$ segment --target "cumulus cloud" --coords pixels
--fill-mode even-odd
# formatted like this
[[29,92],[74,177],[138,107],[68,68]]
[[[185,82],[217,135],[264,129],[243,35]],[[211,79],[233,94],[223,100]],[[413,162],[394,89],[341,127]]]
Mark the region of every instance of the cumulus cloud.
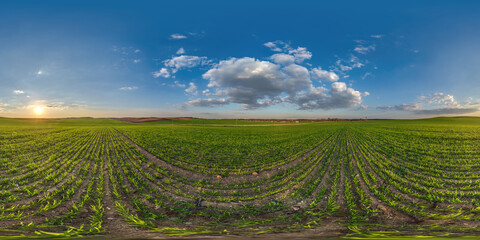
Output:
[[186,89],[185,90],[186,93],[193,95],[198,95],[197,85],[196,87],[195,83],[191,82],[189,83],[189,87]]
[[22,90],[14,90],[13,93],[19,95],[20,94],[24,94],[24,91]]
[[152,73],[155,79],[156,78],[161,77],[165,78],[169,78],[171,76],[170,71],[166,68],[161,68],[161,69]]
[[292,64],[288,66],[287,66],[282,69],[283,71],[287,76],[284,81],[283,84],[283,91],[293,96],[299,91],[305,89],[311,88],[312,86],[312,82],[310,79],[309,70],[304,67],[296,64]]
[[305,60],[311,59],[312,55],[313,54],[304,47],[298,47],[297,49],[293,49],[289,50],[289,53],[294,55],[295,61],[295,62],[300,63],[304,61]]
[[344,82],[333,82],[330,89],[322,87],[314,87],[310,78],[310,71],[306,68],[294,63],[285,66],[267,61],[263,61],[253,58],[246,57],[242,58],[232,58],[221,61],[203,75],[203,78],[209,81],[208,87],[213,89],[213,93],[208,89],[201,92],[206,96],[214,96],[218,98],[196,99],[186,103],[192,106],[207,106],[224,105],[230,103],[242,104],[244,109],[253,109],[270,106],[279,103],[288,103],[293,104],[304,110],[322,109],[349,108],[361,103],[362,99],[362,93],[346,86]]
[[323,87],[313,87],[307,91],[302,92],[296,97],[287,99],[289,102],[297,104],[301,110],[309,110],[320,109],[327,110],[339,108],[348,108],[356,106],[362,102],[362,94],[358,91],[351,88],[348,88],[344,82],[333,82],[329,90]]
[[138,87],[136,86],[127,86],[119,88],[120,90],[125,91],[129,91],[138,89]]
[[170,35],[170,39],[177,40],[182,39],[186,39],[187,37],[187,36],[177,33],[172,34]]
[[282,41],[276,40],[278,41],[264,43],[264,47],[265,46],[269,48],[273,51],[277,52],[281,52],[288,49],[289,48],[289,44],[285,43]]
[[[356,107],[362,103],[362,97],[369,96],[368,92],[362,93],[350,87],[344,82],[338,82],[340,78],[336,72],[349,70],[361,67],[365,64],[352,54],[349,60],[339,60],[337,67],[330,72],[319,67],[311,68],[302,65],[305,60],[311,59],[312,53],[304,47],[293,47],[282,41],[266,42],[264,45],[276,53],[270,56],[268,60],[261,60],[249,57],[225,59],[213,64],[205,58],[198,57],[187,59],[183,55],[164,61],[165,69],[164,73],[160,73],[156,75],[171,75],[181,69],[201,65],[210,65],[210,69],[201,76],[208,81],[207,89],[199,91],[195,84],[191,83],[185,92],[194,95],[200,92],[207,98],[193,99],[185,104],[195,107],[207,107],[220,106],[228,104],[240,104],[245,109],[256,109],[282,103],[294,105],[303,110],[350,108]],[[328,87],[316,87],[312,79],[328,82],[334,82]],[[192,64],[185,63],[192,62]]]
[[296,62],[297,63],[301,63],[306,60],[311,59],[312,55],[313,54],[304,47],[301,47],[293,48],[288,44],[284,42],[278,40],[274,42],[268,42],[263,45],[265,46],[276,52],[283,52],[280,54],[276,54],[271,57],[271,60],[277,63],[282,64],[287,64],[292,62],[292,60]]
[[290,64],[294,62],[295,61],[295,57],[291,55],[283,53],[279,53],[271,56],[270,58],[273,62],[284,65]]
[[209,64],[210,62],[207,57],[203,57],[187,55],[181,55],[179,56],[175,56],[169,59],[163,61],[165,67],[164,67],[157,71],[152,73],[155,78],[161,77],[165,78],[174,77],[173,75],[179,71],[179,70],[197,67],[198,66],[203,66]]
[[176,53],[178,55],[185,54],[185,52],[184,48],[179,48]]
[[283,79],[286,75],[280,71],[280,66],[267,61],[262,61],[252,58],[246,57],[241,59],[233,58],[221,61],[213,68],[203,74],[203,78],[209,80],[208,87],[216,87],[221,92],[229,97],[229,101],[235,103],[243,104],[248,108],[255,108],[258,104],[257,100],[267,97],[273,97],[279,95],[283,90]]
[[339,76],[334,72],[321,69],[321,67],[317,67],[319,68],[314,68],[310,71],[313,78],[320,79],[318,80],[323,80],[332,82],[337,81],[339,80]]
[[142,61],[139,59],[135,59],[134,58],[133,63],[140,63]]
[[457,106],[459,105],[457,101],[455,99],[453,95],[441,93],[435,93],[431,96],[421,96],[420,99],[429,104],[435,104],[447,106]]

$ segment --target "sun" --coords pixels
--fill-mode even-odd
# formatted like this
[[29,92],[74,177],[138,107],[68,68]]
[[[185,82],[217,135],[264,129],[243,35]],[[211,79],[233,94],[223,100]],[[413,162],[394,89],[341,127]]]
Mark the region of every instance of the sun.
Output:
[[43,108],[39,106],[37,106],[34,110],[35,114],[37,115],[41,115],[43,112]]

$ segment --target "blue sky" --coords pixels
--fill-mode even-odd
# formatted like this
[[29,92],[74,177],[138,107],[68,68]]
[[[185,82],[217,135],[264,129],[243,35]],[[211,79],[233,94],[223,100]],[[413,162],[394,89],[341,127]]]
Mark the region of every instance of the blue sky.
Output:
[[43,117],[64,117],[83,116],[106,117],[133,116],[181,116],[235,118],[321,118],[325,117],[414,118],[444,115],[478,115],[480,84],[480,1],[218,1],[4,1],[0,2],[0,116],[15,117],[33,117],[36,107],[43,108]]

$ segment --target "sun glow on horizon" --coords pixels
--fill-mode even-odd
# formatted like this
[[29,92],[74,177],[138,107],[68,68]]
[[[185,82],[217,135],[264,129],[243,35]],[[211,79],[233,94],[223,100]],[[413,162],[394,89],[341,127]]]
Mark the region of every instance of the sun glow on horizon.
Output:
[[42,107],[41,106],[37,106],[36,108],[35,106],[34,112],[36,115],[40,115],[43,114],[43,110],[44,111]]

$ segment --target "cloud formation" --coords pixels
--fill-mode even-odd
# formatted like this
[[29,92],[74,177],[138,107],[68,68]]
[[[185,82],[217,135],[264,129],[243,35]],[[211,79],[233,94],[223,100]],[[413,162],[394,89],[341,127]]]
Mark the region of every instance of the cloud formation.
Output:
[[334,72],[321,69],[321,67],[316,67],[318,68],[314,68],[310,71],[312,76],[312,77],[321,80],[333,82],[339,80],[339,76]]
[[400,111],[404,111],[411,112],[415,114],[431,115],[452,114],[462,114],[473,113],[479,111],[480,104],[476,103],[468,102],[464,104],[461,104],[456,101],[453,95],[442,93],[434,93],[433,95],[427,96],[423,96],[419,97],[419,101],[416,103],[404,104],[393,106],[378,106],[377,109],[387,111],[393,110]]
[[292,63],[295,61],[295,57],[291,55],[283,53],[279,53],[271,56],[270,59],[271,60],[276,63],[283,65],[287,65]]
[[187,36],[177,33],[172,34],[170,35],[170,39],[175,40],[186,39],[187,37]]
[[167,78],[174,77],[173,75],[180,70],[185,69],[192,68],[209,64],[210,62],[207,57],[203,57],[187,55],[181,55],[179,56],[175,56],[169,59],[163,61],[165,67],[164,67],[159,70],[152,73],[153,77],[156,78],[160,77]]
[[364,54],[364,55],[370,52],[375,50],[375,45],[366,46],[360,45],[359,45],[354,48],[354,51],[360,54]]
[[224,98],[218,99],[209,98],[205,99],[197,99],[187,102],[188,105],[196,107],[211,107],[228,104],[229,102]]
[[176,53],[178,55],[185,54],[185,52],[184,48],[179,48]]
[[356,68],[361,68],[365,66],[365,64],[357,57],[353,55],[350,55],[350,58],[346,59],[338,59],[336,62],[335,70],[343,74]]
[[186,93],[193,95],[198,95],[197,85],[196,87],[195,83],[191,82],[189,83],[189,87],[186,89],[185,90]]
[[291,63],[292,60],[296,62],[297,63],[302,63],[303,61],[311,59],[312,55],[313,54],[304,47],[300,47],[294,48],[292,47],[288,44],[282,41],[278,41],[272,42],[268,42],[263,45],[265,46],[276,52],[283,52],[279,54],[274,54],[271,58],[271,60],[275,62],[280,64],[284,64]]
[[300,110],[311,110],[320,109],[327,110],[339,108],[350,108],[356,106],[362,102],[362,94],[358,91],[351,88],[348,88],[344,82],[335,82],[331,84],[331,89],[327,89],[323,87],[313,87],[309,89],[300,93],[295,97],[288,97],[287,100],[289,102],[298,105]]
[[[265,61],[248,57],[223,60],[216,64],[201,77],[209,81],[208,88],[201,93],[211,98],[201,98],[189,101],[185,104],[196,107],[210,107],[224,105],[231,103],[241,104],[244,109],[256,109],[282,103],[292,104],[303,110],[346,108],[354,107],[362,102],[362,93],[346,86],[344,82],[333,82],[330,89],[323,87],[314,87],[311,76],[315,74],[317,79],[321,78],[330,81],[337,81],[338,77],[335,73],[326,71],[317,68],[313,71],[293,62],[291,57],[276,54],[269,59],[275,62]],[[274,50],[283,50],[285,46],[280,47],[275,43],[271,42],[268,46]],[[305,48],[298,51],[302,53],[308,52]],[[279,60],[280,56],[288,60]]]
[[24,91],[22,90],[14,90],[13,93],[19,95],[20,94],[24,94]]

